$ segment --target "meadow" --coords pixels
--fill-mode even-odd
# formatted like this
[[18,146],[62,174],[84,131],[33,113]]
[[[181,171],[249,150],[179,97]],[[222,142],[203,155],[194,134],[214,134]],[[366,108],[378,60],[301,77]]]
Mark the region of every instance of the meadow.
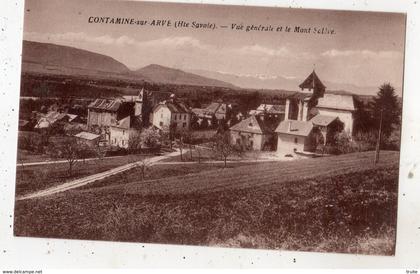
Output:
[[379,164],[373,165],[373,152],[367,152],[321,158],[233,167],[225,169],[221,168],[193,173],[149,180],[139,180],[122,184],[105,184],[77,189],[43,198],[16,202],[14,231],[16,236],[24,236],[138,242],[274,249],[385,255],[394,255],[397,214],[398,166],[399,152],[382,152]]

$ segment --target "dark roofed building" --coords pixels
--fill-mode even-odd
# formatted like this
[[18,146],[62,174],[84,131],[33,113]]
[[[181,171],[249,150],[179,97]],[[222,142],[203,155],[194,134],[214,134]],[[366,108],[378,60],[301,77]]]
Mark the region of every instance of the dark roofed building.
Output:
[[271,120],[267,120],[262,116],[255,116],[253,115],[249,117],[230,127],[231,136],[233,144],[239,145],[248,150],[271,150],[275,149],[276,145],[276,139],[274,131],[278,124],[279,123]]

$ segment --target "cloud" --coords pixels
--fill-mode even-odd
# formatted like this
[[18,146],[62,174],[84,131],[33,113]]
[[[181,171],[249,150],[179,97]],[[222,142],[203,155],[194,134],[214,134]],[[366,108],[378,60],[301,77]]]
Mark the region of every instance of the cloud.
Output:
[[181,47],[189,48],[208,49],[209,47],[203,44],[197,39],[188,36],[168,37],[153,40],[143,41],[139,41],[124,35],[116,38],[109,35],[97,36],[90,36],[83,32],[71,32],[54,34],[31,32],[24,32],[24,39],[41,42],[71,43],[78,43],[82,42],[97,43],[106,45],[125,46],[134,46],[142,48],[146,47],[155,48],[163,47],[168,48],[183,48]]
[[246,55],[256,55],[277,56],[281,56],[285,57],[290,55],[291,53],[288,49],[284,47],[276,48],[270,48],[261,46],[257,44],[250,46],[244,46],[238,49],[238,53],[240,53]]
[[332,49],[322,53],[321,55],[325,57],[332,57],[330,58],[339,57],[353,57],[372,58],[398,58],[403,57],[401,53],[397,51],[382,51],[360,50],[342,50]]

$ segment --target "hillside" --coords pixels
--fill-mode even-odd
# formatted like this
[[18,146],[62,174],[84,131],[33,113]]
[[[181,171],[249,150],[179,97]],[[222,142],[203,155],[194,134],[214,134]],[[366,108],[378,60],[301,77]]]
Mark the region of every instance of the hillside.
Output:
[[72,47],[53,44],[28,41],[23,40],[22,61],[22,71],[27,72],[49,73],[56,74],[78,74],[82,75],[103,74],[125,74],[129,72],[129,69],[123,64],[108,56]]
[[235,86],[227,82],[205,77],[192,73],[185,72],[181,70],[162,66],[156,64],[152,64],[137,70],[134,73],[136,74],[152,80],[157,83],[171,84],[184,85],[207,86],[215,86],[220,87],[235,88]]
[[[120,184],[107,187],[77,189],[48,198],[20,201],[16,202],[14,232],[15,236],[21,236],[160,243],[292,250],[393,255],[395,248],[398,178],[398,152],[381,152],[380,165],[372,165],[373,151],[339,156],[280,163],[267,163],[212,170],[172,177],[148,181],[139,181],[138,173],[126,178],[135,178],[135,182],[129,183],[119,178],[108,180],[107,184]],[[163,170],[157,170],[161,176],[165,176]],[[186,165],[180,165],[178,169],[183,170]]]

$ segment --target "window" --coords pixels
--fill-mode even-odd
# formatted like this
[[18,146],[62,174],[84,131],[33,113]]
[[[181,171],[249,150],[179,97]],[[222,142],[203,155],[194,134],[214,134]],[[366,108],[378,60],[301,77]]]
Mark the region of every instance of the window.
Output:
[[161,113],[161,118],[163,118],[163,113]]
[[294,139],[294,143],[297,144],[298,142],[298,138],[295,137]]
[[124,146],[124,142],[125,143],[123,139],[122,141],[122,145]]
[[186,127],[186,123],[184,121],[183,126],[184,129]]
[[123,130],[123,135],[125,135],[125,130]]
[[184,114],[184,120],[186,120],[187,116],[188,115]]
[[159,124],[162,128],[163,125],[163,122],[161,120]]

